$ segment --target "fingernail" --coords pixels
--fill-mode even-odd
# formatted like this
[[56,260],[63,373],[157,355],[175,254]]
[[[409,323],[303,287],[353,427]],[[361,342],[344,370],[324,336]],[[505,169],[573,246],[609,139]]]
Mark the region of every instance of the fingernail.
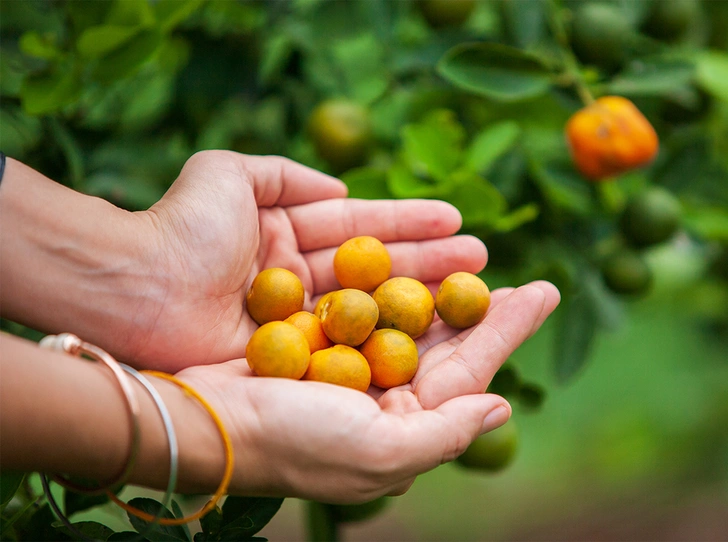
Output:
[[483,434],[493,430],[501,426],[507,422],[511,415],[511,410],[510,405],[506,404],[502,404],[496,407],[487,414],[483,421],[481,432]]

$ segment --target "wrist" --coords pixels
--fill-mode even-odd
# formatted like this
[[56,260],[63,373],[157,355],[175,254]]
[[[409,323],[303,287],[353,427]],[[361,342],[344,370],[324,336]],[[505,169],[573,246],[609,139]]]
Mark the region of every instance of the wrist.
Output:
[[[209,414],[198,401],[181,388],[164,379],[146,375],[150,383],[159,393],[171,416],[178,444],[178,473],[176,491],[182,493],[213,493],[219,485],[225,470],[225,452],[221,436]],[[153,416],[146,416],[142,421],[139,460],[132,474],[131,483],[161,489],[166,487],[169,477],[170,459],[168,438],[160,414]],[[141,410],[156,411],[150,395],[139,386]]]
[[0,196],[0,276],[2,280],[2,316],[48,333],[72,331],[86,340],[102,347],[120,359],[127,359],[135,354],[127,350],[129,344],[139,344],[136,335],[154,319],[154,312],[164,295],[164,288],[155,277],[153,259],[154,229],[138,214],[127,212],[102,199],[81,194],[54,182],[19,162],[8,158]]

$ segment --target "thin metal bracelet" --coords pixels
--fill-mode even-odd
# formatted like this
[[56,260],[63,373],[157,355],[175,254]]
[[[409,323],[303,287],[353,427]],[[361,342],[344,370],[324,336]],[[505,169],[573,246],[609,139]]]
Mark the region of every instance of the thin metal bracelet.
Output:
[[1,185],[4,174],[6,162],[6,156],[1,150],[0,152],[0,183]]
[[169,444],[170,462],[169,478],[165,492],[159,509],[152,520],[144,530],[139,532],[141,536],[151,531],[158,522],[162,516],[163,510],[168,507],[170,500],[176,488],[179,466],[179,451],[177,439],[171,416],[161,396],[157,390],[149,381],[145,376],[128,365],[121,363],[122,369],[140,382],[146,389],[153,399],[162,418]]
[[[170,470],[168,483],[158,511],[144,529],[139,532],[139,540],[144,540],[146,535],[151,531],[161,518],[164,510],[168,506],[175,489],[178,477],[179,457],[178,442],[170,414],[161,396],[145,376],[126,364],[120,363],[121,368],[143,385],[152,398],[162,418],[169,444],[170,460]],[[94,540],[75,528],[68,518],[60,508],[52,494],[46,476],[41,474],[41,480],[44,492],[51,508],[67,529],[74,535],[83,540]]]
[[61,485],[76,492],[91,495],[99,495],[104,494],[123,485],[128,479],[134,467],[140,446],[140,411],[139,404],[129,379],[116,360],[103,350],[89,343],[83,341],[73,334],[63,333],[64,334],[46,336],[40,342],[41,347],[53,350],[65,352],[79,357],[84,355],[103,364],[112,371],[126,400],[127,413],[130,419],[130,449],[124,466],[119,474],[106,483],[93,487],[89,487],[78,484],[57,474],[51,476],[52,480]]

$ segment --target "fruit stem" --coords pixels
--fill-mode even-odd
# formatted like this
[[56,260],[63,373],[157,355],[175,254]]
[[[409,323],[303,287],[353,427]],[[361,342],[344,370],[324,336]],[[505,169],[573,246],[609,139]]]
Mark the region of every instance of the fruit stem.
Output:
[[594,101],[594,97],[585,81],[580,69],[579,64],[573,53],[569,42],[568,35],[561,18],[561,14],[554,0],[549,1],[548,20],[549,25],[554,36],[560,47],[561,52],[564,65],[564,69],[562,75],[562,80],[568,84],[573,85],[577,94],[585,106],[591,105]]
[[331,508],[325,504],[313,501],[307,501],[307,519],[308,535],[307,539],[311,542],[337,542],[340,540],[338,523],[332,515]]

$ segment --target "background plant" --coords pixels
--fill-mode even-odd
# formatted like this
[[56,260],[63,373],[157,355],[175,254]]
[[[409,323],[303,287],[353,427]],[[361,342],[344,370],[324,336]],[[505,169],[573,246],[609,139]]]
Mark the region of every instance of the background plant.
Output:
[[[554,318],[548,345],[517,355],[497,376],[491,388],[511,398],[520,412],[536,411],[560,385],[588,372],[594,346],[607,334],[637,325],[635,313],[649,318],[645,298],[666,302],[659,309],[687,314],[705,339],[725,352],[728,326],[728,3],[721,1],[464,0],[460,1],[409,0],[323,1],[135,0],[46,2],[2,0],[0,10],[0,148],[60,182],[133,210],[147,208],[165,192],[186,159],[198,149],[225,148],[247,153],[284,155],[342,177],[354,198],[440,198],[455,204],[463,215],[463,231],[479,236],[489,247],[490,263],[482,275],[491,288],[547,277],[559,286],[565,299]],[[564,137],[564,124],[591,96],[618,95],[630,98],[656,128],[662,145],[653,164],[601,184],[590,183],[575,170]],[[32,479],[3,474],[3,538],[52,538],[62,535]],[[622,216],[630,201],[657,186],[679,201],[679,230],[658,244],[635,246],[625,234]],[[225,527],[248,515],[235,499],[205,521],[195,539],[226,539]],[[335,116],[311,116],[319,105],[333,99],[349,104],[364,116],[344,138]],[[610,279],[611,258],[626,256],[634,266],[647,273],[643,288]],[[315,503],[311,512],[313,531],[332,538],[342,517]],[[73,513],[99,504],[67,496],[66,507]],[[3,329],[37,339],[38,333],[4,321]],[[712,424],[726,423],[726,409],[708,407]],[[532,358],[549,358],[549,372],[532,371]],[[348,142],[358,147],[351,160],[337,163]],[[272,506],[251,524],[261,528],[278,508]],[[98,523],[87,527],[103,538],[109,534]],[[710,399],[728,391],[724,386],[707,392]],[[166,535],[188,539],[191,534],[181,529]],[[634,351],[635,365],[644,355]]]

